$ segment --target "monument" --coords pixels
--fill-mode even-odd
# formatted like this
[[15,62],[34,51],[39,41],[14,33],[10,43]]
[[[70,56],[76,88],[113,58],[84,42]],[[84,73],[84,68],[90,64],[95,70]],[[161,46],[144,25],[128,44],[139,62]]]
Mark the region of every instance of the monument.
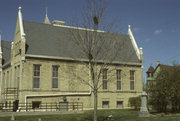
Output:
[[139,117],[148,117],[149,115],[149,113],[147,107],[147,93],[144,91],[143,90],[141,97],[141,105],[139,115]]

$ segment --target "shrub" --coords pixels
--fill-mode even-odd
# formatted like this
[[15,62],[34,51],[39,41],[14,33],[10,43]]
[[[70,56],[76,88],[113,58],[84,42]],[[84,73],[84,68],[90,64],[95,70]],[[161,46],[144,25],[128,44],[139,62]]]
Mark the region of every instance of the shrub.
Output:
[[137,97],[133,97],[129,98],[129,103],[132,108],[133,106],[135,110],[139,109],[141,104],[141,97],[139,96]]

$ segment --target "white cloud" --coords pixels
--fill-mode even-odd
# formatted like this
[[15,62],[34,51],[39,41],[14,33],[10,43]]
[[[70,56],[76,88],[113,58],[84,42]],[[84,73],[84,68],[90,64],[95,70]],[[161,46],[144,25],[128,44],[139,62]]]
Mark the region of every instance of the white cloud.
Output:
[[153,32],[155,33],[153,34],[158,35],[163,32],[162,29],[158,29]]

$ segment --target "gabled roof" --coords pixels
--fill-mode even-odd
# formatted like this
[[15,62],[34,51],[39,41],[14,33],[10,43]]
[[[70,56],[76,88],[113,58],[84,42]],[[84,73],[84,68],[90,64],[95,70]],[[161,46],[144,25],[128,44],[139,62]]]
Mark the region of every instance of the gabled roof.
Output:
[[11,42],[7,41],[5,41],[1,40],[2,48],[2,55],[3,61],[3,65],[9,61],[10,61],[11,51]]
[[[27,49],[26,54],[49,56],[52,56],[66,58],[72,58],[70,57],[77,58],[81,58],[88,59],[83,55],[82,55],[81,51],[77,45],[76,46],[72,39],[72,34],[70,31],[72,28],[57,26],[59,27],[56,26],[40,23],[33,22],[23,21],[24,30],[26,35],[25,37],[26,39]],[[117,41],[124,43],[125,43],[123,48],[122,48],[120,52],[119,51],[116,59],[115,57],[115,61],[125,62],[136,63],[141,63],[137,56],[134,48],[130,39],[129,35],[123,34],[117,34],[116,37],[117,37]],[[103,33],[102,31],[102,34],[106,34],[108,33]],[[128,59],[127,57],[128,55]]]
[[150,66],[147,72],[145,73],[153,73],[155,71],[154,67]]
[[179,70],[180,68],[180,66],[179,65],[175,66],[166,65],[162,64],[158,64],[155,69],[154,72],[158,69],[156,68],[160,68],[162,70],[166,70],[170,72],[174,69],[178,68]]

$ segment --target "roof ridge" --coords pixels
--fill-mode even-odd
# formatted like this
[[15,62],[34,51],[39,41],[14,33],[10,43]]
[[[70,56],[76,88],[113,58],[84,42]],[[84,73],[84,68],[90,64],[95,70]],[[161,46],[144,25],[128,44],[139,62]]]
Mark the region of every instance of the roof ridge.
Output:
[[[41,24],[41,25],[54,27],[61,28],[71,29],[82,30],[88,30],[92,31],[94,29],[88,29],[81,27],[72,26],[64,25],[56,25],[58,26],[51,24],[47,24],[39,22],[30,21],[26,20],[23,20],[23,22],[28,22],[37,24]],[[130,36],[128,34],[122,33],[115,33],[101,30],[98,30],[98,32],[103,32],[117,35],[126,36]]]

